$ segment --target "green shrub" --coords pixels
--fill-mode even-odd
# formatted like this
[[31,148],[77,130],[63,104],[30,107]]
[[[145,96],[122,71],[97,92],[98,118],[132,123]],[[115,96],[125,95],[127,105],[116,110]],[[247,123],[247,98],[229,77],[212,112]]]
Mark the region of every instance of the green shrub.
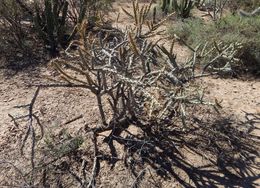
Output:
[[[203,33],[206,33],[205,23],[200,19],[195,19],[191,18],[183,21],[179,21],[175,24],[171,25],[168,30],[169,34],[173,37],[175,34],[183,40],[189,44],[191,44],[196,43],[197,39],[198,41],[202,40],[198,38],[201,36],[203,36]],[[200,33],[200,35],[197,34]],[[195,39],[196,41],[193,40]],[[208,27],[207,29],[209,29]]]
[[259,73],[260,69],[260,17],[240,18],[239,16],[229,15],[215,22],[210,23],[206,23],[199,19],[190,19],[183,22],[180,22],[175,25],[170,27],[168,31],[170,35],[174,36],[174,34],[181,38],[183,41],[192,46],[196,46],[199,44],[204,44],[208,41],[208,46],[214,46],[214,43],[222,43],[222,46],[231,44],[240,43],[241,47],[234,56],[239,59],[239,64],[233,64],[233,68],[235,67],[247,71]]
[[259,7],[260,5],[260,1],[258,0],[230,0],[229,3],[229,9],[230,7],[231,11],[235,12],[237,9],[241,9],[249,11],[251,11],[257,7]]

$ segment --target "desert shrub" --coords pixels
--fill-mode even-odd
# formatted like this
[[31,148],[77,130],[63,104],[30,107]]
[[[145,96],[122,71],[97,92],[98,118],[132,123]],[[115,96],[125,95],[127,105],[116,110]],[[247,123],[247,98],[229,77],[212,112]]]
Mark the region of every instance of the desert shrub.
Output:
[[4,0],[0,2],[0,13],[1,23],[0,27],[2,35],[1,37],[3,49],[11,49],[21,52],[23,55],[32,52],[36,46],[43,46],[50,52],[51,56],[54,56],[58,55],[59,51],[66,48],[71,40],[74,39],[77,33],[77,27],[83,20],[87,18],[89,25],[89,29],[93,28],[96,21],[99,21],[100,13],[104,13],[111,5],[112,0],[94,0],[90,1],[84,0],[79,1],[65,0],[35,0],[31,1],[11,0]]
[[211,7],[215,5],[213,4],[217,4],[228,5],[225,7],[227,7],[234,11],[240,8],[247,9],[245,10],[250,10],[257,7],[258,6],[260,6],[260,2],[257,0],[246,0],[248,1],[240,0],[227,0],[229,1],[223,0],[195,0],[196,7],[197,6],[202,6]]
[[[208,32],[205,27],[205,24],[203,20],[198,18],[191,18],[183,21],[179,21],[175,24],[169,27],[168,31],[171,36],[178,35],[181,39],[189,44],[192,44],[198,41],[201,41],[201,38],[198,37],[200,37],[204,34]],[[201,33],[201,35],[197,34],[200,33]],[[209,29],[208,27],[207,29]],[[195,40],[197,41],[194,41]]]
[[[30,28],[30,25],[25,24],[26,18],[28,17],[28,13],[24,12],[22,8],[17,4],[15,0],[4,0],[0,2],[0,20],[1,42],[1,49],[6,52],[11,49],[25,53],[29,52],[28,51],[29,44],[27,41],[29,37],[28,34],[28,28]],[[16,54],[15,52],[14,55]]]
[[81,24],[84,19],[87,19],[89,23],[93,28],[97,20],[100,13],[111,5],[112,0],[93,0],[91,1],[83,0],[76,2],[75,1],[59,0],[52,1],[48,0],[44,0],[44,2],[40,2],[34,1],[35,6],[34,10],[35,12],[34,21],[34,25],[38,33],[41,38],[49,48],[51,55],[56,56],[59,50],[57,49],[60,47],[64,49],[68,46],[69,42],[74,38],[77,32],[77,28],[78,24]]
[[[182,41],[194,46],[207,43],[207,48],[216,47],[215,43],[221,44],[220,48],[231,44],[240,43],[239,47],[234,55],[234,59],[239,60],[230,64],[234,69],[238,69],[241,71],[245,72],[249,71],[257,74],[259,73],[260,61],[259,57],[260,41],[260,17],[242,18],[236,15],[229,15],[215,22],[211,23],[206,23],[199,19],[190,19],[183,22],[179,22],[177,25],[170,27],[169,32],[173,37],[175,33]],[[215,48],[212,52],[207,55],[214,54],[214,56],[219,49]]]
[[240,0],[230,0],[228,3],[228,5],[232,12],[234,12],[238,9],[242,9],[244,10],[251,11],[256,8],[260,6],[260,1],[256,0],[246,0],[248,1]]

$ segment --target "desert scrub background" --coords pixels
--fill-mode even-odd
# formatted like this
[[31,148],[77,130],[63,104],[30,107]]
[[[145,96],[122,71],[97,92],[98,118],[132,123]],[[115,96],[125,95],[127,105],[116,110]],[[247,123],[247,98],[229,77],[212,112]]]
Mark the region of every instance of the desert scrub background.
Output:
[[251,11],[256,7],[260,6],[260,1],[258,0],[246,0],[248,1],[242,0],[230,0],[228,4],[228,8],[229,7],[231,11],[235,12],[236,10],[240,8],[244,10]]
[[[235,57],[239,59],[232,65],[234,69],[244,72],[244,71],[253,73],[259,75],[260,65],[260,16],[253,17],[243,18],[237,15],[231,15],[231,14],[215,22],[205,23],[202,19],[198,18],[192,18],[182,21],[177,22],[177,24],[171,25],[168,30],[168,32],[172,37],[177,36],[184,42],[194,47],[200,44],[204,44],[207,42],[209,46],[214,46],[214,43],[225,45],[237,43],[241,46],[236,52]],[[211,52],[214,53],[218,50],[216,49]]]
[[[60,51],[66,49],[70,41],[78,38],[78,27],[84,19],[88,22],[89,30],[92,30],[99,20],[99,15],[111,10],[113,0],[90,0],[92,1],[84,0],[77,1],[69,0],[2,0],[0,3],[0,29],[1,35],[0,39],[1,45],[0,43],[1,48],[0,52],[3,56],[7,56],[8,62],[11,56],[13,62],[17,61],[18,57],[23,58],[29,56],[29,60],[36,56],[46,53],[47,50],[50,56],[58,56]],[[39,53],[39,51],[45,51],[43,52]]]

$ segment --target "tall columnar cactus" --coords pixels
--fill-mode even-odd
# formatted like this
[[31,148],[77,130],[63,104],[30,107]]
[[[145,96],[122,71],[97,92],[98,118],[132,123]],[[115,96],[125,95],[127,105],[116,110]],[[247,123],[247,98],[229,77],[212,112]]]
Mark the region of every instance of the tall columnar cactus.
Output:
[[44,9],[43,13],[40,13],[40,9],[38,4],[36,2],[35,6],[36,14],[34,18],[34,22],[37,30],[42,39],[44,40],[46,44],[50,46],[50,51],[53,56],[57,53],[57,47],[59,43],[62,47],[63,46],[69,41],[66,41],[65,36],[65,28],[66,20],[68,13],[68,5],[69,5],[67,1],[51,0],[44,0]]
[[180,16],[183,18],[186,18],[190,16],[190,13],[192,9],[194,6],[194,1],[192,0],[181,0],[178,4],[178,1],[177,0],[173,0],[173,7],[174,9],[178,14]]
[[161,10],[166,14],[170,11],[172,10],[169,10],[169,5],[171,4],[171,0],[161,0],[160,2]]
[[[44,8],[40,8],[41,4],[39,4],[35,0],[35,7],[34,24],[37,31],[39,35],[45,42],[45,44],[49,46],[50,53],[55,56],[58,52],[57,48],[58,46],[65,47],[71,40],[76,33],[76,26],[71,33],[68,33],[68,27],[66,27],[67,22],[66,22],[69,12],[68,13],[69,7],[69,2],[66,0],[44,0],[43,7]],[[78,17],[77,23],[81,23],[85,17],[86,9],[86,0],[82,0]]]
[[161,8],[162,11],[166,14],[170,12],[171,12],[175,11],[180,17],[185,18],[189,17],[190,13],[190,12],[194,6],[195,2],[196,1],[190,0],[161,0],[160,4]]

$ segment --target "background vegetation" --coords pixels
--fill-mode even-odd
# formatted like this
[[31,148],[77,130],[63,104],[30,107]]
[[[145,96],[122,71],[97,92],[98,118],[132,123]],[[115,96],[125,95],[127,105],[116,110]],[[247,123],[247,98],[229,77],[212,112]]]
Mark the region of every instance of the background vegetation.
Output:
[[[260,16],[250,17],[244,18],[238,15],[228,15],[223,18],[214,22],[209,23],[205,23],[202,19],[192,18],[179,22],[175,25],[169,26],[169,32],[172,36],[176,35],[184,42],[194,47],[200,44],[206,44],[213,47],[219,44],[219,47],[207,54],[209,56],[213,56],[217,54],[219,50],[225,46],[233,44],[237,44],[237,49],[233,57],[238,60],[231,62],[231,67],[234,71],[243,72],[250,72],[256,75],[259,75],[260,55],[259,57],[260,45],[259,36],[260,30]],[[216,62],[216,68],[222,67],[224,62]],[[221,58],[220,61],[224,61]],[[230,61],[228,58],[226,61]]]

